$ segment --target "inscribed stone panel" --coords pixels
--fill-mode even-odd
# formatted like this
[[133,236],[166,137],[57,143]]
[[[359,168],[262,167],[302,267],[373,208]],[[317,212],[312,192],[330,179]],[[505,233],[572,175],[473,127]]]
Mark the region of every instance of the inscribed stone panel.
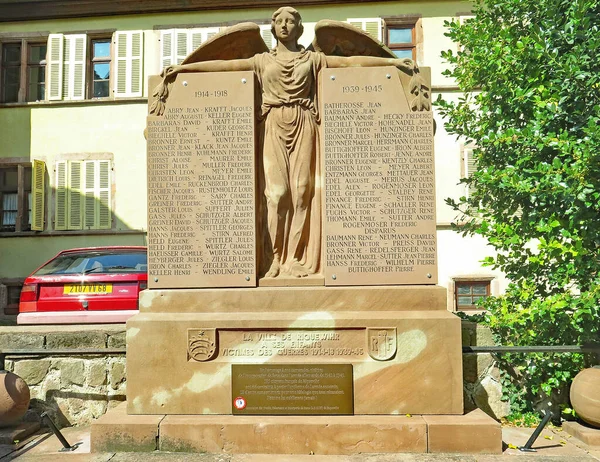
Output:
[[255,204],[254,81],[253,74],[248,72],[231,73],[189,74],[179,75],[173,85],[164,115],[160,117],[148,116],[147,148],[148,158],[148,250],[149,288],[256,286],[255,228]]
[[325,275],[327,285],[430,284],[437,283],[435,198],[432,112],[411,112],[396,68],[370,68],[325,69],[322,76],[323,112],[322,138],[324,157],[325,204],[324,213]]

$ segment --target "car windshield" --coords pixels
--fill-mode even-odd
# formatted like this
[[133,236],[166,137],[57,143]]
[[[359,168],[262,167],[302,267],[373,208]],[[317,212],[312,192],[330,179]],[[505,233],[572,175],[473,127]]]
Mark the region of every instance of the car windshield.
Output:
[[36,276],[46,275],[79,274],[126,273],[145,273],[147,270],[147,254],[144,252],[120,251],[109,252],[101,252],[69,253],[59,256],[48,263],[33,274]]

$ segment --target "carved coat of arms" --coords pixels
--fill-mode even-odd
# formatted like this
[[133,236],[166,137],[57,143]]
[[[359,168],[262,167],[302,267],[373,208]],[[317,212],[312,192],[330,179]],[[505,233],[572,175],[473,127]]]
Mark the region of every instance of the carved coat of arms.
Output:
[[217,342],[216,329],[212,328],[213,329],[188,329],[188,359],[192,359],[201,362],[210,360],[216,355],[217,349]]
[[397,337],[396,328],[367,328],[368,353],[373,359],[381,361],[389,360],[395,355],[397,347]]

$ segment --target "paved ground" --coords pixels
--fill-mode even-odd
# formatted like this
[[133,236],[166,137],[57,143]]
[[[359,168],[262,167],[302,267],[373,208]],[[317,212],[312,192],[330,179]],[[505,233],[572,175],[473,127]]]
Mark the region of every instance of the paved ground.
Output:
[[503,454],[494,456],[488,455],[475,456],[463,455],[403,454],[378,454],[343,456],[301,455],[282,455],[242,454],[238,455],[212,454],[152,453],[106,453],[90,454],[89,427],[63,429],[63,433],[70,444],[79,444],[75,452],[63,453],[58,451],[62,446],[54,435],[46,433],[39,434],[12,446],[0,445],[0,461],[37,462],[139,462],[143,461],[156,462],[162,461],[169,462],[296,462],[401,462],[507,462],[511,461],[522,462],[556,462],[560,461],[577,462],[600,462],[600,448],[592,450],[557,428],[546,429],[532,446],[538,451],[534,453],[524,453],[514,448],[525,444],[534,429],[513,428],[509,427],[503,428],[503,438],[506,448]]

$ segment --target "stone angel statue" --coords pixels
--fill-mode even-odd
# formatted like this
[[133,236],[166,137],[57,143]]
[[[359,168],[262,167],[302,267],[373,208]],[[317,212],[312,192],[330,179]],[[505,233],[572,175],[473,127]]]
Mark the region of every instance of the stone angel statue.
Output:
[[262,265],[260,272],[266,279],[280,276],[301,277],[319,273],[322,264],[321,239],[321,190],[318,83],[319,73],[322,68],[393,66],[410,79],[409,87],[411,108],[418,111],[430,109],[429,90],[420,76],[418,68],[411,59],[397,59],[391,51],[365,33],[345,23],[333,21],[320,21],[315,28],[315,40],[308,50],[297,43],[304,30],[299,12],[291,7],[283,7],[272,13],[271,30],[277,42],[273,50],[268,50],[261,38],[258,25],[251,23],[238,24],[206,42],[184,60],[182,64],[166,67],[161,75],[163,79],[153,93],[154,100],[150,108],[151,115],[162,115],[171,85],[179,73],[238,71],[253,71],[259,84],[262,101],[258,118],[260,125],[258,169],[259,167],[259,191],[263,196],[256,215],[262,219],[259,236],[264,236],[264,242],[258,242],[259,260]]

